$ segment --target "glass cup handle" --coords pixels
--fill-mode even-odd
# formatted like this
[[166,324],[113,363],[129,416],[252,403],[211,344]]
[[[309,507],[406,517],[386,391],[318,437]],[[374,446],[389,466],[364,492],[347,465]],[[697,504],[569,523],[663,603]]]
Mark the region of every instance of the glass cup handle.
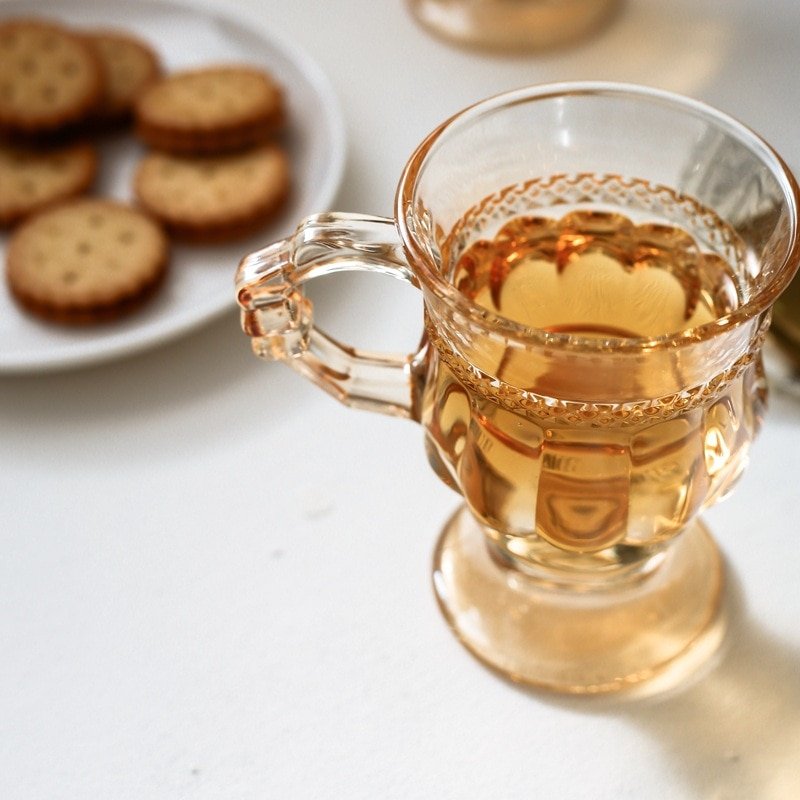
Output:
[[313,303],[304,294],[303,285],[311,279],[336,272],[358,270],[390,275],[420,287],[409,267],[393,220],[375,216],[341,213],[324,213],[308,217],[300,223],[293,235],[245,257],[237,269],[236,288],[244,332],[252,337],[252,346],[256,355],[265,359],[283,361],[346,405],[406,418],[418,420],[418,401],[422,378],[421,371],[422,352],[409,355],[366,352],[340,343],[313,325]]

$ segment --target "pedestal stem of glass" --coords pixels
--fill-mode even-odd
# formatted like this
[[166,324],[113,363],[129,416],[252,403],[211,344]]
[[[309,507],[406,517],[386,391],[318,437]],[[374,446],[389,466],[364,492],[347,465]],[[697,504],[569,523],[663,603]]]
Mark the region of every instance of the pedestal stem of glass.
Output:
[[433,577],[435,593],[446,619],[464,646],[485,664],[514,681],[564,693],[595,694],[646,688],[648,692],[678,684],[717,648],[725,631],[722,611],[723,569],[717,547],[703,525],[696,522],[656,554],[646,569],[590,585],[558,585],[526,572],[496,555],[490,539],[463,505],[447,523],[435,551]]

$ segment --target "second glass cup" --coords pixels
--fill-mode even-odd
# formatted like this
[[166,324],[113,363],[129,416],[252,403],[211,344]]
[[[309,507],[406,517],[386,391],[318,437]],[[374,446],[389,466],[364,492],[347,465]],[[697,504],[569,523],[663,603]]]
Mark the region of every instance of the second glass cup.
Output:
[[621,0],[408,0],[409,9],[418,21],[435,34],[458,44],[504,52],[547,49],[570,44],[585,37],[611,19],[621,4]]
[[[464,504],[445,527],[435,553],[434,586],[444,614],[461,641],[482,661],[516,681],[574,694],[609,692],[681,677],[716,646],[721,636],[722,564],[716,547],[696,516],[728,492],[746,463],[748,448],[761,423],[765,392],[760,353],[772,306],[798,265],[798,185],[781,160],[763,140],[733,119],[694,100],[638,86],[587,83],[530,87],[471,106],[436,129],[413,154],[398,185],[395,220],[349,214],[320,214],[302,221],[294,235],[243,259],[236,282],[243,323],[257,355],[285,362],[349,405],[420,421],[431,465],[440,478],[463,496]],[[423,290],[425,338],[421,350],[406,357],[358,352],[317,329],[302,285],[320,275],[347,269],[375,271],[406,280]]]

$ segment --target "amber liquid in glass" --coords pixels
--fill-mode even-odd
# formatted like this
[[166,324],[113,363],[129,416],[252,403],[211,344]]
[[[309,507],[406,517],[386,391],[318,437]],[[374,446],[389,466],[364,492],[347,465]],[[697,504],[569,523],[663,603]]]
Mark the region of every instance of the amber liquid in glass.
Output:
[[519,217],[507,222],[492,240],[478,240],[462,254],[455,267],[453,281],[458,289],[477,304],[528,327],[592,337],[637,337],[652,338],[708,323],[736,307],[738,300],[736,281],[727,263],[717,255],[701,253],[693,238],[683,230],[663,224],[649,223],[636,225],[623,214],[600,211],[578,211],[556,219],[544,217]]
[[[764,387],[758,362],[741,371],[710,404],[696,404],[684,412],[669,409],[641,422],[598,423],[598,408],[590,402],[581,403],[582,385],[604,386],[601,366],[589,376],[557,360],[543,373],[540,360],[529,360],[527,351],[506,347],[500,341],[483,343],[480,363],[494,362],[480,391],[466,381],[457,356],[432,346],[423,415],[431,464],[443,480],[461,491],[472,511],[504,549],[516,555],[556,566],[569,550],[568,563],[588,566],[636,558],[635,550],[663,541],[679,531],[701,508],[728,490],[743,467],[748,446],[760,421]],[[495,236],[476,240],[460,254],[450,272],[453,285],[477,304],[531,328],[592,338],[633,337],[651,339],[708,323],[729,312],[741,302],[741,286],[732,267],[718,255],[702,251],[688,231],[660,222],[638,222],[614,211],[577,209],[565,214],[552,207],[539,216],[519,216],[506,222]],[[546,414],[546,402],[569,396],[576,408],[575,414]],[[516,396],[535,399],[538,413],[525,413],[507,400]],[[643,359],[634,378],[647,399],[648,365]]]

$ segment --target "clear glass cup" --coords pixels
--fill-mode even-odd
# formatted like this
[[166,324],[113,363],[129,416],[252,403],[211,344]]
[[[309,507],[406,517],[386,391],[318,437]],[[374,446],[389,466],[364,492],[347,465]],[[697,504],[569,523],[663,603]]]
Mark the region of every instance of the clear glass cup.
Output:
[[407,0],[411,13],[429,31],[454,43],[499,51],[515,51],[545,49],[561,46],[583,38],[609,21],[621,5],[621,0]]
[[[765,398],[761,351],[772,307],[800,260],[797,183],[778,155],[750,129],[702,103],[653,89],[618,84],[588,83],[530,87],[486,100],[459,113],[437,128],[410,157],[397,189],[395,219],[333,212],[303,219],[293,235],[243,259],[236,277],[243,324],[258,357],[283,361],[344,403],[420,422],[433,471],[465,500],[440,535],[432,578],[442,612],[463,644],[480,660],[515,681],[568,693],[598,693],[673,683],[711,653],[721,639],[723,570],[717,547],[697,518],[700,511],[726,495],[745,466],[750,443],[760,427]],[[361,352],[316,329],[303,285],[311,279],[347,269],[390,274],[421,289],[425,334],[420,351],[406,356]],[[521,298],[548,322],[519,321],[509,309]]]

